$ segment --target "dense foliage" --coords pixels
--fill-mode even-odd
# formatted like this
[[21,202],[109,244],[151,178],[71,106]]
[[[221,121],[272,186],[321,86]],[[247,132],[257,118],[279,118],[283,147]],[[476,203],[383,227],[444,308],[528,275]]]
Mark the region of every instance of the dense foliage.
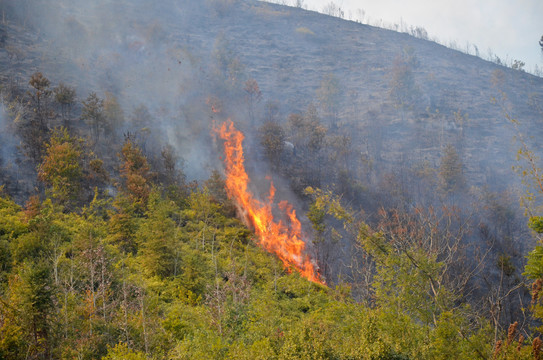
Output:
[[[150,192],[144,213],[135,211],[141,204],[139,198],[130,199],[120,192],[113,200],[98,192],[92,201],[70,212],[50,198],[31,201],[22,209],[6,196],[1,197],[2,271],[1,336],[0,353],[5,359],[34,358],[178,359],[213,358],[281,359],[320,358],[349,359],[459,358],[488,357],[493,348],[488,325],[473,326],[460,310],[428,294],[428,279],[424,271],[439,272],[440,264],[422,254],[416,255],[426,270],[418,270],[402,255],[383,250],[377,258],[378,268],[373,305],[353,302],[348,284],[338,285],[334,290],[309,282],[283,268],[279,261],[254,245],[251,234],[239,221],[225,215],[221,204],[214,202],[206,189],[196,190],[188,195],[186,206],[179,207],[156,187]],[[361,235],[361,241],[375,241],[379,236]],[[373,244],[387,249],[389,245]]]
[[[48,4],[23,0],[20,7],[0,1],[0,7],[8,16],[10,69],[0,74],[0,359],[541,359],[543,306],[543,247],[539,241],[524,265],[527,243],[543,233],[540,202],[543,195],[541,170],[523,138],[519,159],[527,165],[520,170],[528,187],[529,229],[516,207],[512,189],[493,184],[491,167],[474,173],[473,168],[475,123],[454,95],[438,104],[420,80],[424,66],[411,47],[404,47],[388,66],[380,60],[366,68],[379,73],[381,92],[367,96],[371,104],[363,115],[354,100],[360,96],[345,87],[344,79],[330,72],[314,85],[315,98],[299,103],[286,94],[277,102],[251,76],[261,70],[246,68],[225,35],[217,35],[207,61],[192,48],[192,34],[179,43],[172,40],[158,22],[141,24],[127,16],[101,30],[116,46],[110,53],[101,41],[93,45],[100,51],[81,56],[93,35],[77,12],[65,21],[74,39],[59,58],[71,56],[78,61],[47,75],[73,80],[70,68],[81,76],[74,88],[37,71],[27,78],[14,69],[35,70],[16,55],[18,47],[33,55],[25,26]],[[272,172],[278,193],[294,203],[304,226],[308,252],[326,285],[311,283],[258,246],[253,231],[239,220],[239,209],[227,195],[220,165],[221,141],[209,134],[211,127],[233,115],[246,135],[247,165],[255,189],[270,186],[266,175]],[[203,8],[210,15],[205,30],[240,5],[234,0],[207,0],[196,6],[178,6],[188,18]],[[281,85],[292,75],[290,60],[284,57],[279,66]],[[198,181],[188,182],[183,166],[205,168]],[[396,132],[416,146],[394,147],[389,134]],[[242,8],[269,16],[279,16],[271,8],[245,4]],[[298,27],[296,36],[316,36],[309,28]],[[145,33],[140,40],[129,31]],[[118,1],[125,6],[136,2]]]
[[[166,149],[161,153],[167,165],[162,176],[154,172],[138,144],[127,136],[118,154],[118,171],[115,194],[105,191],[109,179],[95,153],[83,151],[91,145],[62,127],[48,133],[37,175],[46,189],[29,198],[23,208],[15,203],[4,190],[0,199],[0,302],[0,357],[7,359],[210,359],[438,359],[539,358],[541,340],[518,333],[516,322],[505,335],[461,299],[466,280],[451,270],[461,266],[462,252],[458,242],[462,234],[452,234],[452,228],[440,227],[434,213],[418,209],[412,216],[397,210],[381,211],[377,232],[363,222],[331,192],[308,187],[304,194],[313,201],[308,214],[315,231],[315,244],[327,237],[354,236],[355,245],[366,260],[366,284],[339,281],[329,287],[309,282],[254,244],[252,232],[234,217],[235,212],[224,192],[224,181],[216,171],[202,187],[187,183]],[[528,269],[529,275],[540,280],[538,257],[538,246]],[[293,126],[307,127],[307,120],[291,118]],[[343,226],[343,234],[330,228],[330,219]],[[277,130],[270,124],[263,133],[263,141]],[[308,150],[319,142],[317,133],[309,137]],[[539,232],[540,218],[532,218],[532,227]],[[540,305],[537,301],[535,316],[540,316]],[[327,258],[319,258],[322,267]]]

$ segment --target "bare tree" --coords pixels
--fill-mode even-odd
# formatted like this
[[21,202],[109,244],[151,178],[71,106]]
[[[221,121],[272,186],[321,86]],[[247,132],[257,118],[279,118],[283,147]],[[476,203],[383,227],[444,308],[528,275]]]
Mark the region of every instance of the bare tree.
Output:
[[331,2],[324,6],[323,11],[324,14],[336,17],[343,18],[344,18],[344,12],[342,8],[333,2]]
[[244,91],[246,92],[245,98],[248,106],[249,118],[252,125],[255,121],[255,107],[258,102],[260,102],[262,95],[261,91],[256,80],[250,77],[245,83]]
[[103,103],[103,99],[99,98],[96,93],[93,92],[89,94],[86,100],[83,101],[83,107],[81,117],[90,126],[93,139],[93,143],[96,144],[99,140],[100,135],[101,131],[105,129],[105,117],[103,111],[104,107]]

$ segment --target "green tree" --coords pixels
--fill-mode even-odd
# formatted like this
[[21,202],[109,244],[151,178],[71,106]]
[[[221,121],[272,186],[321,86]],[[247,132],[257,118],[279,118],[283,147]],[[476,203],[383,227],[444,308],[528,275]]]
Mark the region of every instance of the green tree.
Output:
[[206,180],[204,184],[205,188],[209,191],[210,200],[215,203],[221,205],[221,210],[225,216],[232,217],[236,216],[236,208],[234,203],[228,198],[226,190],[225,178],[221,175],[219,171],[215,169],[212,172],[211,176]]
[[2,194],[2,187],[0,187],[0,285],[0,290],[4,287],[7,281],[13,265],[12,258],[12,250],[10,245],[21,235],[27,231],[27,225],[20,207],[12,200]]
[[[532,285],[532,309],[534,316],[539,319],[543,319],[543,297],[541,294],[543,279],[543,216],[539,215],[540,207],[533,208],[528,206],[528,213],[530,216],[528,224],[537,236],[538,241],[535,247],[527,257],[528,260],[525,269],[525,275],[530,279],[534,281]],[[532,185],[535,185],[524,198],[525,204],[534,204],[536,201],[536,196],[540,198],[543,193],[543,177],[540,168],[536,166],[534,154],[530,151],[526,149],[522,156],[526,158],[533,170],[523,172],[528,179],[523,179],[526,181],[532,181]],[[539,331],[543,330],[540,326]]]
[[121,151],[118,155],[121,161],[120,167],[121,179],[117,186],[120,191],[113,202],[114,211],[110,214],[108,242],[114,244],[124,253],[136,254],[138,250],[138,243],[136,238],[136,234],[141,222],[141,218],[147,209],[147,203],[152,189],[150,168],[146,158],[142,153],[141,149],[128,137],[127,137]]
[[31,337],[32,335],[32,348],[31,352],[39,357],[48,358],[52,352],[54,334],[53,331],[53,319],[55,307],[54,302],[54,296],[55,294],[50,264],[46,260],[35,263],[29,263],[22,265],[19,271],[20,283],[13,287],[16,292],[15,295],[21,299],[20,315],[23,320],[23,328],[29,326]]
[[23,358],[23,354],[26,348],[28,338],[18,312],[19,306],[21,299],[16,296],[14,289],[16,278],[13,274],[14,263],[13,254],[13,245],[19,237],[28,231],[28,225],[25,220],[25,216],[17,204],[5,196],[0,192],[0,317],[3,321],[0,321],[0,358],[13,359]]
[[7,316],[11,318],[9,324],[21,327],[21,333],[27,346],[23,352],[29,358],[45,358],[56,357],[55,348],[60,336],[55,330],[58,324],[57,315],[56,297],[58,289],[55,282],[57,271],[55,260],[59,254],[59,250],[68,240],[68,233],[62,220],[63,215],[59,208],[47,198],[42,204],[35,200],[27,210],[28,231],[12,241],[11,246],[13,257],[13,270],[10,277],[7,296],[3,302],[7,310]]
[[108,242],[117,246],[117,247],[121,252],[134,254],[137,253],[138,245],[136,238],[136,233],[140,223],[140,217],[143,213],[142,209],[137,208],[128,196],[120,193],[115,199],[113,203],[114,210],[110,214],[110,220],[108,224],[109,231]]
[[10,278],[8,298],[3,299],[3,304],[0,310],[3,320],[0,326],[0,330],[2,334],[0,342],[0,353],[7,358],[17,359],[34,358],[50,358],[53,344],[52,321],[54,306],[54,294],[49,265],[43,262],[24,262],[17,267],[17,272]]
[[144,353],[136,350],[130,349],[127,344],[120,343],[112,347],[108,348],[107,356],[103,357],[102,360],[146,360],[147,358]]
[[76,199],[80,191],[83,172],[82,167],[82,139],[70,136],[66,128],[54,129],[49,142],[46,146],[46,153],[43,160],[38,169],[38,178],[51,187],[51,193],[52,197],[61,203],[65,204]]
[[[439,351],[444,351],[443,343],[453,330],[457,342],[456,346],[467,359],[475,355],[486,359],[491,343],[487,333],[485,344],[475,344],[470,338],[478,333],[468,328],[471,315],[458,304],[460,294],[474,268],[461,271],[462,276],[450,271],[462,263],[464,257],[460,242],[466,231],[463,227],[455,232],[452,228],[442,226],[450,223],[452,219],[436,217],[434,210],[415,209],[414,214],[406,214],[398,210],[387,211],[383,209],[379,212],[381,218],[376,231],[356,218],[349,209],[344,208],[339,199],[328,192],[316,189],[309,188],[305,191],[314,198],[312,213],[319,222],[323,212],[342,222],[348,234],[355,235],[357,243],[372,260],[376,268],[372,283],[372,300],[376,304],[375,313],[379,322],[387,329],[382,336],[395,339],[394,350],[405,353],[406,349],[412,358],[425,358],[428,353],[424,348],[434,341],[434,346],[441,347]],[[440,329],[440,333],[433,333],[433,329]],[[455,350],[449,347],[446,351]]]
[[141,150],[130,138],[127,137],[119,155],[121,160],[120,171],[122,180],[121,189],[129,198],[135,206],[137,210],[141,211],[145,209],[151,189],[151,182],[152,174],[147,159],[143,154]]
[[136,235],[141,244],[139,248],[141,253],[141,259],[145,272],[150,276],[167,277],[173,275],[175,271],[176,235],[176,225],[172,218],[175,209],[173,204],[170,200],[161,199],[158,191],[153,191],[150,195],[146,217],[142,222]]

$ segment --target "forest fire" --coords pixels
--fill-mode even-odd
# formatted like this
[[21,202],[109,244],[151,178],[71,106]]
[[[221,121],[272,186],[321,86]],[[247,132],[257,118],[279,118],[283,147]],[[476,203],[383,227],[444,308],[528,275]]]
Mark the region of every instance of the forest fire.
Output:
[[311,281],[323,284],[321,279],[308,255],[304,253],[305,243],[302,239],[302,231],[301,224],[296,215],[295,209],[285,200],[278,203],[279,210],[285,214],[288,219],[284,222],[275,220],[272,211],[275,188],[272,182],[270,186],[270,193],[266,202],[261,201],[253,196],[247,188],[250,180],[245,170],[242,142],[245,135],[236,129],[232,121],[228,120],[219,127],[213,128],[224,142],[226,174],[226,187],[228,196],[234,201],[244,222],[249,226],[253,227],[261,245],[267,250],[277,255],[282,261],[286,267],[294,266],[301,275]]

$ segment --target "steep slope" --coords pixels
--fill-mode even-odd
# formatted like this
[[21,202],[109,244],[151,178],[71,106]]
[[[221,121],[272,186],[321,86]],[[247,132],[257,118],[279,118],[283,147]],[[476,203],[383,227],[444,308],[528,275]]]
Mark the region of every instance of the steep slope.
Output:
[[[3,21],[0,25],[0,213],[1,290],[0,320],[2,352],[22,355],[25,343],[33,343],[32,353],[46,358],[49,351],[74,357],[88,350],[87,358],[139,356],[170,358],[205,357],[212,350],[214,358],[318,357],[357,358],[457,358],[490,357],[508,325],[520,319],[530,298],[523,274],[526,253],[535,241],[517,204],[519,179],[511,169],[519,144],[511,142],[517,130],[508,117],[518,118],[527,145],[540,155],[543,79],[496,65],[411,36],[298,9],[253,1],[219,0],[17,1],[0,0]],[[250,227],[256,228],[258,221],[247,217],[239,198],[249,198],[274,217],[282,205],[268,207],[270,180],[275,184],[277,198],[295,205],[281,221],[301,231],[305,244],[295,241],[294,264],[309,254],[313,279],[322,279],[330,288],[305,282],[253,244]],[[251,195],[233,196],[219,175],[231,173],[222,161],[225,139],[212,132],[230,119],[245,136],[242,146]],[[18,303],[33,314],[32,289],[44,292],[44,307],[36,310],[38,318],[19,316]],[[73,87],[76,97],[66,102],[59,92]],[[531,341],[520,340],[523,356],[530,357]],[[509,340],[502,350],[516,356],[516,343]],[[276,222],[264,222],[257,235],[266,234]],[[75,261],[80,283],[69,283]],[[100,264],[102,279],[96,280],[94,266]]]
[[[513,133],[501,109],[490,100],[505,92],[512,107],[512,114],[522,121],[526,133],[539,137],[541,129],[536,123],[542,116],[534,105],[543,98],[543,80],[522,72],[511,70],[412,36],[343,20],[299,9],[258,2],[209,1],[200,4],[164,1],[159,5],[142,2],[101,2],[95,3],[64,3],[59,12],[45,6],[27,14],[26,23],[34,23],[36,33],[11,24],[6,25],[7,41],[1,51],[3,76],[23,84],[33,71],[40,70],[49,76],[77,86],[80,95],[97,88],[113,92],[127,109],[141,103],[157,107],[157,103],[172,109],[214,86],[218,74],[209,71],[209,65],[219,56],[235,58],[240,63],[218,71],[238,71],[236,82],[251,77],[257,80],[265,100],[278,101],[283,120],[290,113],[304,110],[310,102],[319,102],[316,92],[327,75],[338,79],[337,119],[344,126],[351,126],[355,147],[377,160],[388,160],[380,166],[395,166],[407,159],[411,164],[426,160],[436,163],[441,150],[447,143],[456,142],[460,132],[465,138],[466,163],[469,175],[479,185],[497,176],[508,176],[514,152],[510,145]],[[407,50],[417,61],[412,70],[414,90],[418,93],[407,106],[397,107],[390,95],[393,87],[395,63]],[[454,111],[467,117],[462,125],[455,121]],[[376,123],[380,129],[379,141],[372,133]],[[248,112],[239,108],[235,116],[246,117]],[[421,143],[420,138],[433,140]]]
[[[58,1],[58,7],[27,0],[18,5],[1,3],[8,16],[2,27],[6,35],[0,51],[1,72],[5,90],[19,94],[21,107],[31,74],[39,70],[55,82],[74,86],[81,101],[92,91],[123,109],[110,126],[117,138],[133,132],[157,159],[166,141],[185,162],[188,179],[207,179],[212,169],[221,169],[220,150],[210,133],[213,121],[231,118],[244,130],[248,171],[254,175],[253,184],[265,193],[268,186],[264,176],[274,174],[283,198],[290,198],[298,208],[308,209],[307,202],[297,203],[306,186],[329,187],[365,210],[374,221],[379,207],[400,203],[440,206],[451,189],[442,163],[448,148],[456,151],[463,189],[451,198],[454,204],[469,209],[473,198],[485,197],[485,191],[513,193],[520,179],[510,169],[516,162],[515,130],[505,114],[518,119],[529,146],[540,154],[542,79],[496,65],[415,37],[294,8],[253,1],[164,1],[157,4],[150,1]],[[27,162],[21,152],[2,151],[8,189],[29,192],[33,187],[35,164],[19,167]],[[106,169],[114,174],[118,141],[103,135],[107,142],[92,149],[105,160]],[[59,116],[49,119],[49,128],[68,123],[77,129],[86,126],[77,103],[66,120]],[[261,124],[272,122],[271,135],[284,133],[278,150],[263,149]],[[263,96],[250,99],[246,80],[255,79]],[[514,215],[507,219],[519,223],[515,202],[507,202]],[[292,127],[297,114],[307,119],[307,125]],[[3,127],[18,127],[4,120]]]

